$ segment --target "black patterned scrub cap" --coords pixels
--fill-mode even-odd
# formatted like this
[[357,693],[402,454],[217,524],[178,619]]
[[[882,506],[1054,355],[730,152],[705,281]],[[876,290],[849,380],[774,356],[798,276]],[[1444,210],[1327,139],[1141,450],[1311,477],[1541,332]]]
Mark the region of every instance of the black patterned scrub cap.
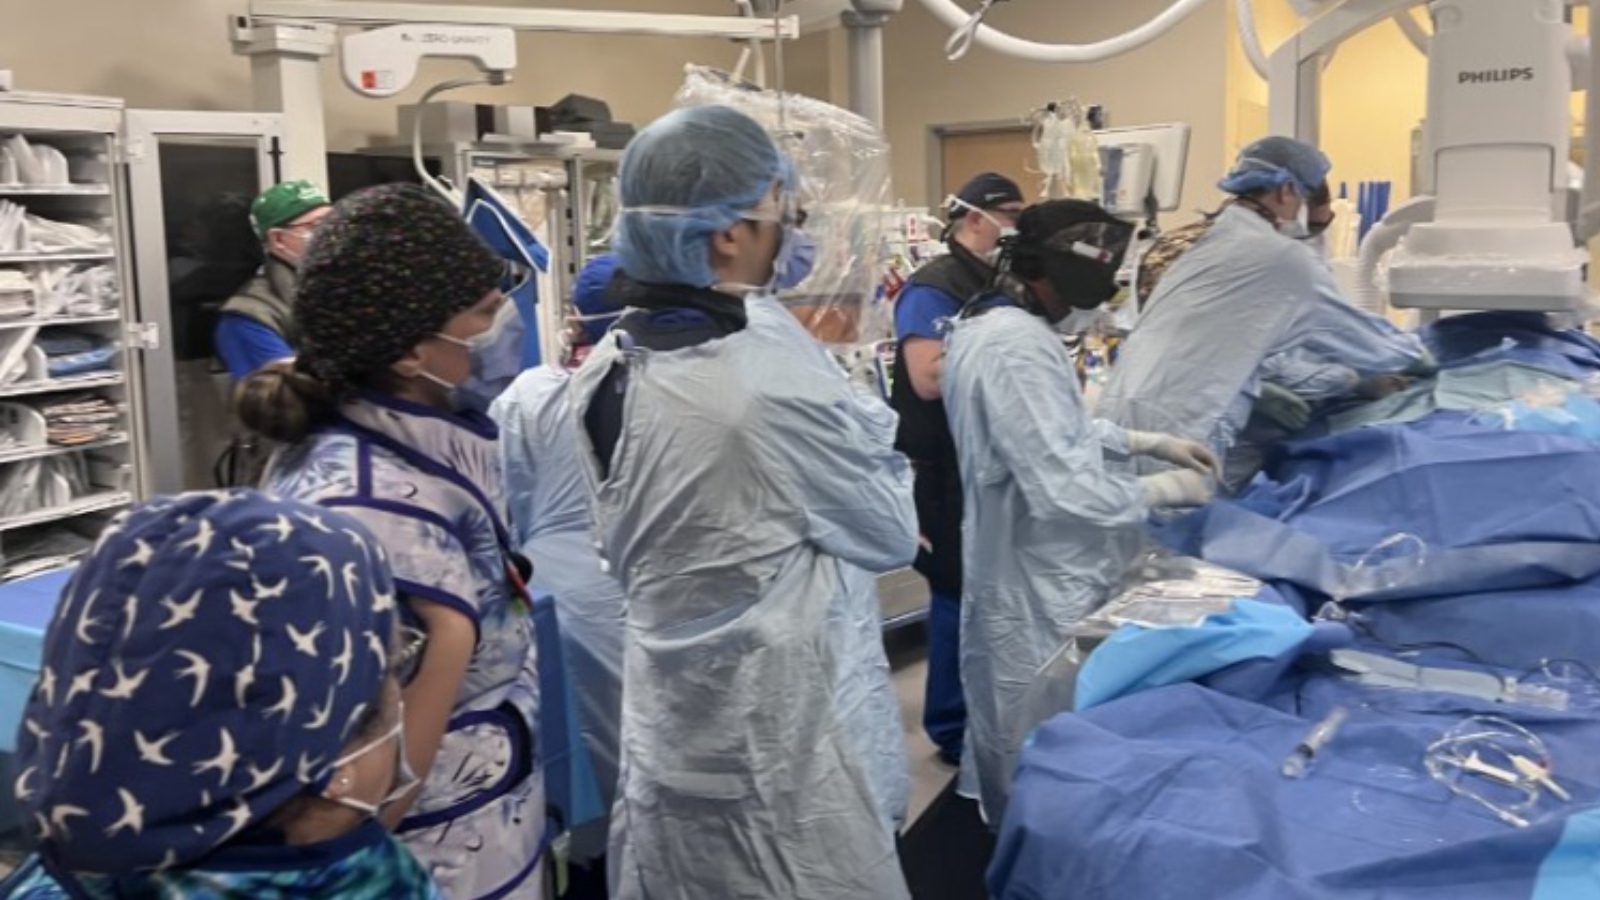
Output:
[[388,367],[457,314],[475,304],[499,284],[504,264],[477,236],[450,205],[424,187],[408,184],[389,184],[362,190],[341,200],[318,228],[300,268],[294,312],[301,338],[296,367],[328,384],[337,395],[347,395],[361,380]]

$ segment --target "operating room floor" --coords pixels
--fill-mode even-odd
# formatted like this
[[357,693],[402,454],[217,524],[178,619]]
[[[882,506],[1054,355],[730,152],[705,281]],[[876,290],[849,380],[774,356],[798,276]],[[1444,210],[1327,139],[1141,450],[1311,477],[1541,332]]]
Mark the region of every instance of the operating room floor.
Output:
[[924,705],[924,694],[927,671],[925,629],[920,623],[902,627],[885,635],[885,644],[893,674],[893,681],[901,709],[903,729],[911,764],[912,788],[908,823],[914,823],[955,776],[956,770],[937,759],[935,747],[924,731],[921,722]]
[[900,855],[913,900],[986,900],[984,876],[995,841],[977,813],[976,803],[954,794],[955,769],[940,762],[921,725],[926,675],[926,631],[919,623],[887,634],[885,643],[902,712],[904,737],[909,751],[912,786],[908,825],[901,834]]

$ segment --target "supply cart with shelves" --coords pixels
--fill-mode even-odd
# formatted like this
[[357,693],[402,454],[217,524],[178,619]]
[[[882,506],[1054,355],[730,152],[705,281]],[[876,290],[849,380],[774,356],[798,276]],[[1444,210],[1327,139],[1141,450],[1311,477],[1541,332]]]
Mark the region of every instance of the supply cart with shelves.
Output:
[[134,319],[128,286],[128,232],[117,163],[124,115],[120,100],[23,93],[0,93],[0,582],[70,562],[86,551],[106,520],[140,493],[139,407],[129,325]]

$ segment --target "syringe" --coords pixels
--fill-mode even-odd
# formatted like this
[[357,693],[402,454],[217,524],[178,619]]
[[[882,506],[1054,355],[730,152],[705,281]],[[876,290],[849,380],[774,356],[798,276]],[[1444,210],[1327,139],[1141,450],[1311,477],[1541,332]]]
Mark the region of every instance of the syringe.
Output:
[[1308,732],[1284,761],[1280,772],[1287,778],[1297,779],[1304,776],[1323,747],[1333,738],[1348,716],[1348,710],[1343,707],[1337,707]]

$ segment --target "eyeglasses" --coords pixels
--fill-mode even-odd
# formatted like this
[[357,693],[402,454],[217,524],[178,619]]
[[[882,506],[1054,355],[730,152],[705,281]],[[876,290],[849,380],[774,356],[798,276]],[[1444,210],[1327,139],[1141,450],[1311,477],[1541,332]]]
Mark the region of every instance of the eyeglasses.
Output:
[[409,625],[400,625],[397,630],[397,648],[390,668],[402,686],[408,685],[414,680],[420,668],[427,639],[426,632],[421,628]]
[[775,213],[765,210],[746,212],[739,217],[743,220],[753,222],[773,222],[787,228],[804,228],[808,222],[809,216],[808,211],[792,201],[780,201],[780,207]]

